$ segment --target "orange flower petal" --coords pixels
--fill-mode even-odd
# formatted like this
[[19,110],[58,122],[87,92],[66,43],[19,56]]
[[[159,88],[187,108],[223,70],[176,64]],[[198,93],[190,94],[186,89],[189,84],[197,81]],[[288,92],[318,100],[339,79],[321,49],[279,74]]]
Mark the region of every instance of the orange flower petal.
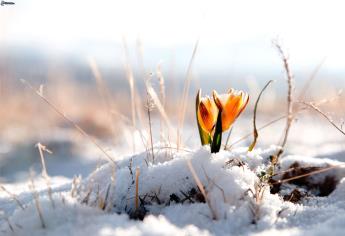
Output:
[[249,100],[249,95],[241,91],[237,91],[233,89],[230,89],[227,94],[223,94],[219,95],[216,91],[213,91],[213,97],[216,104],[219,109],[222,113],[222,128],[223,132],[230,128],[230,127],[245,108]]
[[200,125],[206,132],[211,133],[211,132],[213,129],[217,118],[218,112],[217,108],[213,100],[212,100],[208,97],[204,97],[206,98],[202,98],[198,107],[198,121]]

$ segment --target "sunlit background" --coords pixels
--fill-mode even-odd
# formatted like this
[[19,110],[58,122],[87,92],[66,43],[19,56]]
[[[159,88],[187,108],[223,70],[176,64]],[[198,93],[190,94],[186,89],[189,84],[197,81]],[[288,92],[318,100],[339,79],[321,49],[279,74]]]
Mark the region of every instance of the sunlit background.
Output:
[[344,66],[343,60],[345,35],[342,31],[344,18],[342,1],[207,1],[131,1],[90,0],[72,1],[17,0],[15,6],[1,7],[1,48],[11,51],[24,50],[29,54],[61,58],[74,56],[81,62],[88,56],[94,56],[103,65],[121,67],[122,45],[123,36],[127,39],[130,46],[134,46],[138,40],[142,43],[145,53],[146,65],[153,69],[160,60],[169,65],[172,60],[181,71],[187,65],[195,40],[200,39],[200,50],[196,64],[197,70],[212,72],[221,70],[225,73],[246,69],[247,73],[259,71],[266,73],[280,65],[270,43],[272,39],[281,38],[288,49],[295,68],[301,71],[311,69],[327,56],[324,69],[342,71]]
[[[130,91],[126,75],[126,66],[132,69],[136,86],[143,104],[146,98],[143,81],[150,77],[154,86],[158,91],[157,66],[161,68],[164,77],[167,96],[167,111],[173,123],[177,123],[176,112],[180,109],[181,95],[194,48],[198,45],[191,69],[192,83],[189,93],[191,97],[185,122],[193,128],[184,135],[184,140],[188,141],[195,130],[193,100],[197,89],[201,87],[207,93],[214,88],[224,92],[230,87],[247,90],[253,99],[246,112],[245,122],[250,121],[254,101],[259,91],[268,80],[272,79],[276,81],[263,98],[260,110],[266,122],[285,111],[286,83],[282,61],[271,40],[279,40],[288,54],[295,81],[295,93],[299,94],[304,84],[310,77],[315,77],[304,99],[310,101],[334,97],[345,84],[345,33],[343,25],[345,21],[343,1],[282,1],[272,0],[254,1],[244,0],[240,1],[160,0],[137,1],[131,0],[73,0],[13,0],[15,5],[0,6],[0,67],[1,125],[0,156],[3,160],[0,165],[0,173],[5,182],[24,179],[31,164],[39,170],[39,161],[34,143],[43,142],[54,151],[50,169],[51,175],[63,175],[68,177],[79,172],[85,175],[91,171],[101,158],[97,151],[87,149],[92,145],[75,131],[71,126],[23,84],[20,79],[30,82],[37,90],[41,84],[44,94],[64,113],[89,133],[104,142],[109,149],[114,142],[122,147],[115,149],[115,153],[127,153],[128,146],[132,152],[132,129],[147,129],[147,116],[142,122],[137,116],[137,127],[132,127]],[[337,102],[326,108],[336,117],[344,116],[344,100],[341,96]],[[273,136],[265,142],[280,139],[283,122]],[[245,124],[234,136],[238,137],[252,129]],[[101,82],[95,78],[95,69],[101,77]],[[159,131],[159,120],[153,124]],[[140,108],[145,113],[145,107],[142,103]],[[58,168],[62,162],[69,164]],[[159,115],[154,109],[153,115]]]

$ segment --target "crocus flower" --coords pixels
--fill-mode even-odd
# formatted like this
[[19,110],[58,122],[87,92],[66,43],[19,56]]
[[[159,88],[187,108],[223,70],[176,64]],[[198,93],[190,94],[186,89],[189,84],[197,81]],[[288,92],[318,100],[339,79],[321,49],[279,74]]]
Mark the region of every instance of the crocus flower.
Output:
[[225,94],[220,94],[220,95],[215,91],[213,91],[213,95],[214,101],[218,108],[221,113],[222,123],[222,131],[224,132],[229,129],[236,119],[242,112],[245,108],[248,103],[249,99],[249,98],[248,94],[242,91],[238,91],[233,89],[231,89]]
[[214,101],[214,100],[207,96],[205,97],[201,97],[201,92],[200,90],[198,94],[199,98],[199,104],[197,104],[197,120],[200,126],[205,132],[210,134],[212,131],[215,125],[217,118],[218,113],[218,109]]

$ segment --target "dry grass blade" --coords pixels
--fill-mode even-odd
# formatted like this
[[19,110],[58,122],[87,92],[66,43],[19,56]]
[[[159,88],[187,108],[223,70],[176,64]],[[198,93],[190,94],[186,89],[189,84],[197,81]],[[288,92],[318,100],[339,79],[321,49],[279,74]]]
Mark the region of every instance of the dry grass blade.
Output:
[[224,150],[228,150],[228,144],[230,140],[230,136],[231,136],[233,130],[233,126],[232,126],[229,131],[228,134],[224,148]]
[[325,63],[326,57],[322,59],[322,60],[316,67],[313,71],[311,75],[307,81],[305,83],[301,90],[301,92],[298,98],[298,100],[304,100],[305,95],[314,79],[316,78],[316,76],[323,65]]
[[[134,78],[131,66],[130,67],[129,56],[129,52],[128,47],[126,41],[126,40],[123,36],[123,45],[125,56],[126,63],[125,64],[126,76],[129,84],[131,97],[131,107],[132,123],[133,127],[136,127],[136,99],[134,83]],[[133,153],[135,153],[135,143],[134,134],[133,137]]]
[[7,222],[8,226],[12,233],[14,233],[14,228],[11,223],[8,217],[3,210],[0,210],[0,215],[2,220],[3,219]]
[[136,169],[136,176],[135,181],[136,181],[135,185],[136,183],[135,196],[135,209],[138,210],[139,208],[139,183],[140,169],[138,166]]
[[36,208],[38,213],[42,228],[46,228],[46,225],[43,216],[42,211],[39,200],[39,195],[35,188],[35,186],[33,178],[33,171],[30,171],[30,178],[31,184],[29,186],[30,189],[34,199]]
[[311,103],[301,102],[303,104],[309,107],[310,108],[311,108],[320,114],[334,127],[340,132],[344,135],[345,135],[345,131],[341,129],[342,128],[338,126],[332,121],[333,120],[329,117],[323,112],[315,105]]
[[290,68],[287,55],[286,55],[281,46],[276,40],[275,42],[273,42],[277,49],[277,50],[281,57],[283,62],[288,84],[287,103],[287,114],[286,125],[284,133],[283,140],[281,144],[281,148],[276,154],[274,159],[278,160],[280,156],[284,151],[284,150],[287,140],[290,128],[293,121],[293,75]]
[[345,165],[344,163],[343,165],[339,165],[326,167],[325,168],[314,171],[304,174],[296,176],[293,176],[293,177],[281,180],[276,181],[278,182],[272,183],[275,184],[280,184],[284,183],[297,179],[305,177],[316,174],[325,172],[329,170],[336,169],[334,168],[339,168]]
[[89,65],[96,81],[96,84],[100,95],[105,105],[105,107],[108,117],[109,121],[108,123],[110,126],[113,136],[116,133],[114,124],[116,123],[114,119],[114,116],[111,111],[114,110],[111,96],[106,84],[103,78],[99,68],[94,58],[90,58],[88,59]]
[[191,74],[192,72],[192,68],[195,58],[199,43],[199,39],[198,39],[195,44],[192,55],[188,66],[187,73],[184,85],[181,103],[181,109],[179,115],[179,121],[177,131],[177,148],[181,147],[180,146],[181,138],[181,132],[183,129],[184,122],[187,105],[188,95],[190,84],[192,78]]
[[16,202],[19,207],[23,210],[25,209],[23,205],[19,200],[17,196],[9,191],[2,185],[0,185],[0,189],[10,196],[12,199],[13,200]]
[[40,156],[42,167],[42,176],[45,180],[47,185],[48,193],[49,198],[53,208],[55,208],[55,204],[52,195],[52,191],[50,178],[47,171],[44,156],[43,151],[45,151],[50,154],[52,154],[52,152],[43,145],[41,143],[37,143],[36,146],[38,148]]
[[168,127],[168,129],[172,132],[174,131],[172,127],[171,123],[166,113],[164,108],[159,99],[157,94],[154,90],[152,86],[151,86],[149,82],[146,82],[146,86],[147,92],[151,97],[153,102],[157,108],[161,115],[164,121]]
[[[258,131],[266,128],[273,124],[286,118],[288,116],[284,115],[282,116],[281,116],[273,120],[272,120],[264,125],[260,127],[257,129]],[[233,146],[245,140],[251,136],[252,136],[252,132],[250,133],[249,133],[240,138],[232,143],[227,147],[226,146],[226,150],[230,150]]]
[[188,167],[192,174],[193,178],[197,185],[204,197],[206,202],[207,203],[212,215],[212,218],[215,220],[219,219],[218,218],[215,209],[212,207],[211,202],[210,202],[204,187],[201,182],[195,171],[195,170],[190,160],[187,160],[187,163]]
[[255,103],[254,109],[253,122],[253,133],[254,139],[250,146],[249,145],[248,151],[252,151],[256,144],[258,136],[258,133],[256,125],[256,117],[258,104],[262,95],[265,90],[273,81],[274,80],[271,80],[267,82],[267,83],[263,88],[259,94],[259,95]]
[[44,101],[47,104],[58,114],[74,127],[77,131],[85,137],[100,150],[100,151],[112,164],[116,165],[116,164],[112,157],[100,146],[96,140],[89,135],[78,125],[74,122],[58,109],[56,105],[55,105],[51,102],[41,93],[32,86],[29,82],[25,80],[21,80],[21,82],[25,85]]
[[[166,100],[165,87],[165,81],[161,70],[161,66],[160,63],[157,67],[156,74],[157,72],[157,77],[159,82],[160,90],[160,100],[163,107],[165,109]],[[162,143],[164,136],[164,123],[162,119],[162,117],[160,117],[160,140]]]
[[149,128],[150,140],[151,148],[152,162],[154,163],[155,158],[154,155],[153,138],[152,127],[151,115],[151,111],[154,107],[154,103],[153,103],[150,95],[147,91],[147,112],[149,124]]
[[[287,118],[287,115],[283,115],[283,116],[278,117],[275,119],[270,121],[257,129],[259,131],[268,127],[275,123],[284,119]],[[253,133],[248,133],[235,141],[230,145],[225,148],[226,150],[230,150],[233,146],[245,140],[251,136],[252,134]],[[317,105],[321,105],[327,103],[333,102],[334,100],[338,99],[341,94],[342,94],[342,90],[340,90],[337,96],[328,99],[324,99],[318,102],[317,101]],[[305,111],[308,109],[305,107],[303,107],[293,113],[296,115],[303,111]]]

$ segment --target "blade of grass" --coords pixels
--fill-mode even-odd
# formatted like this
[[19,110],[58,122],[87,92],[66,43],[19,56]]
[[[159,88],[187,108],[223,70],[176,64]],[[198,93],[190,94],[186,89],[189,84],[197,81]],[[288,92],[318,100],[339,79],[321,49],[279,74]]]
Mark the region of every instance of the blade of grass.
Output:
[[181,144],[181,138],[182,134],[181,133],[183,129],[184,122],[187,105],[188,96],[190,84],[192,78],[191,73],[192,75],[192,67],[194,63],[196,54],[198,47],[199,43],[199,39],[198,39],[195,44],[191,58],[188,66],[187,73],[184,85],[182,97],[180,104],[181,104],[181,109],[179,114],[179,118],[177,130],[177,148],[179,148]]
[[251,152],[255,146],[259,135],[258,132],[256,125],[256,117],[258,104],[262,95],[265,90],[273,81],[274,80],[269,80],[271,81],[268,81],[259,94],[259,95],[255,103],[254,109],[253,122],[253,134],[254,138],[252,143],[251,144],[248,149],[249,152]]
[[108,160],[109,161],[115,165],[116,165],[115,161],[113,159],[105,150],[105,149],[100,146],[96,140],[89,135],[78,125],[74,122],[58,109],[56,105],[51,102],[30,84],[28,81],[21,79],[21,82],[25,85],[38,96],[47,104],[48,104],[51,109],[52,109],[64,119],[69,123],[81,134],[88,139],[91,143],[95,145],[98,149]]

